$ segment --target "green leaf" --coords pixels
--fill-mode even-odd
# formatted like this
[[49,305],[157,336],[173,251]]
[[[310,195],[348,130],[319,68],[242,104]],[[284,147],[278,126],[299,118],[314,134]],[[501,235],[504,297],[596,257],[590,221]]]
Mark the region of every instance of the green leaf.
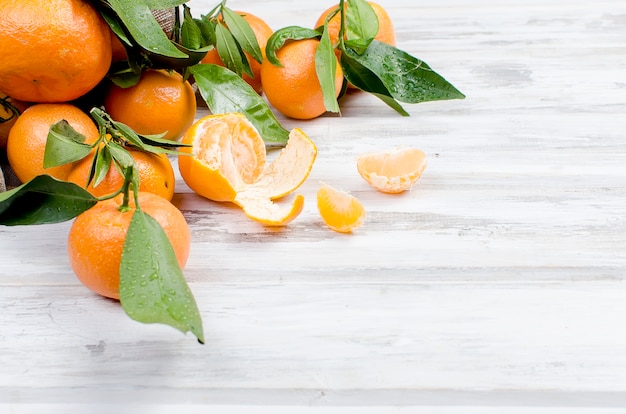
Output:
[[112,71],[106,77],[116,85],[122,88],[126,88],[131,87],[137,84],[141,77],[141,69],[137,70],[130,66],[130,61],[120,63],[124,66],[120,69]]
[[40,175],[25,183],[20,186],[0,194],[0,225],[30,225],[56,223],[69,220],[92,207],[97,203],[97,199],[84,189],[73,183],[58,180],[48,175]]
[[211,112],[215,114],[222,113],[238,112],[243,113],[258,130],[267,145],[274,146],[284,146],[288,139],[289,133],[278,121],[264,99],[257,94],[254,89],[233,72],[221,66],[212,64],[199,64],[190,68],[200,92]]
[[87,186],[93,181],[93,186],[95,187],[99,185],[106,177],[111,167],[112,161],[112,156],[108,145],[104,145],[103,147],[98,150],[94,159],[92,162],[92,167],[88,181]]
[[115,162],[122,170],[126,170],[135,166],[135,162],[131,155],[125,148],[118,144],[110,140],[107,144],[108,149],[112,157]]
[[305,28],[298,26],[287,26],[273,33],[268,40],[266,47],[266,57],[269,62],[277,66],[282,66],[276,55],[276,51],[282,47],[288,40],[299,40],[316,38],[320,36],[319,32],[313,29]]
[[327,111],[339,113],[339,105],[336,96],[335,78],[336,76],[337,61],[328,31],[324,30],[323,34],[315,54],[315,63],[317,76],[323,93],[324,105]]
[[341,63],[344,76],[351,84],[360,89],[376,96],[403,116],[409,116],[408,112],[397,102],[377,75],[350,56],[357,52],[345,52],[341,54]]
[[[417,103],[431,101],[453,99],[461,99],[466,96],[459,91],[454,86],[433,70],[424,62],[390,45],[374,40],[363,53],[359,54],[348,48],[342,52],[369,70],[378,78],[393,98],[399,101],[407,103]],[[356,87],[361,87],[347,77]]]
[[77,161],[83,158],[89,154],[91,150],[91,145],[84,143],[85,136],[76,131],[67,121],[61,120],[50,127],[47,138],[44,154],[44,160],[43,164],[44,168],[54,167]]
[[206,47],[207,46],[215,47],[216,41],[215,27],[215,23],[212,22],[207,19],[204,18],[200,19],[194,19],[198,28],[199,28],[203,39],[202,45]]
[[346,9],[347,31],[347,39],[359,39],[364,41],[365,47],[373,40],[378,33],[379,27],[377,15],[374,10],[368,2],[364,0],[350,0],[349,5]]
[[225,6],[222,11],[225,23],[231,33],[241,48],[249,54],[255,60],[260,63],[262,62],[263,58],[259,45],[254,32],[246,20],[240,15]]
[[185,4],[184,8],[183,19],[183,23],[181,29],[181,42],[184,47],[191,49],[199,49],[204,46],[204,40],[201,28],[198,24],[196,20],[192,16],[189,8]]
[[137,209],[133,214],[127,233],[120,265],[120,301],[123,309],[132,319],[144,323],[162,323],[173,327],[184,333],[190,331],[204,344],[204,337],[201,317],[194,297],[186,282],[177,261],[173,247],[159,223],[149,215]]
[[216,38],[216,45],[219,56],[226,67],[240,76],[245,72],[249,75],[253,75],[246,57],[244,56],[230,30],[222,24],[217,24],[215,28]]
[[150,10],[163,10],[176,7],[182,5],[189,0],[141,0],[148,6]]
[[153,15],[149,6],[143,1],[113,0],[106,1],[116,13],[134,40],[140,46],[150,53],[161,55],[174,58],[187,58],[188,55],[180,51],[169,39]]

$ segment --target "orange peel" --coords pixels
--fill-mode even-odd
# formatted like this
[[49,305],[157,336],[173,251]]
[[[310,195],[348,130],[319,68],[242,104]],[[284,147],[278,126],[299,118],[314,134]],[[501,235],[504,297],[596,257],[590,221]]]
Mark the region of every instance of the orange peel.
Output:
[[357,169],[360,175],[373,187],[379,191],[386,193],[400,193],[411,188],[420,177],[425,169],[427,164],[427,158],[424,152],[415,148],[405,147],[376,152],[366,153],[357,157]]
[[210,200],[221,202],[231,202],[239,206],[248,217],[267,226],[283,226],[299,215],[303,208],[305,198],[301,195],[296,195],[288,205],[280,205],[272,201],[292,193],[306,180],[309,175],[317,155],[317,147],[300,128],[295,128],[291,131],[286,145],[272,162],[268,164],[265,143],[253,124],[242,113],[210,114],[199,119],[188,130],[181,141],[192,146],[180,148],[183,154],[178,157],[179,170],[184,181],[194,192]]

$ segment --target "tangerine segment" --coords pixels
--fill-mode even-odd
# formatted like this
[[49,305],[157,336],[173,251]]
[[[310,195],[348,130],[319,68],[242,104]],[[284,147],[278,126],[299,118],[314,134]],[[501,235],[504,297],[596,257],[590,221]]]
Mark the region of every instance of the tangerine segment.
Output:
[[381,192],[390,193],[399,193],[411,188],[412,185],[418,180],[425,169],[427,164],[426,154],[421,150],[413,148],[398,148],[380,152],[370,153],[360,155],[357,159],[357,168],[360,175],[373,187]]
[[324,183],[323,182],[317,193],[317,204],[319,212],[326,225],[335,231],[343,233],[348,233],[362,225],[366,217],[366,210],[360,201],[355,197],[345,192],[336,189]]
[[205,116],[193,124],[182,138],[182,142],[193,146],[181,148],[181,152],[186,153],[178,158],[179,170],[184,181],[196,193],[214,201],[228,201],[233,202],[238,192],[246,186],[254,183],[261,176],[266,164],[266,149],[262,138],[252,124],[247,120],[243,114],[235,113]]

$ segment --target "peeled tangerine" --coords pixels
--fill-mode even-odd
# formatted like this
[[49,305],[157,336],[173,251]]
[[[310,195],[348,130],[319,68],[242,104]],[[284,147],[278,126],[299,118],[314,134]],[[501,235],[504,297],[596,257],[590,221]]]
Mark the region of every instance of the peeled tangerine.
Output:
[[427,165],[426,155],[423,151],[413,148],[397,148],[380,152],[369,153],[360,155],[357,159],[357,169],[360,174],[371,186],[380,191],[386,193],[400,193],[410,188],[420,177]]
[[291,131],[286,146],[272,163],[267,164],[265,143],[253,124],[242,113],[228,113],[205,116],[194,123],[182,138],[182,142],[192,147],[182,147],[181,151],[191,155],[179,155],[178,162],[181,175],[187,185],[196,193],[211,200],[232,202],[240,206],[248,217],[268,226],[283,226],[299,215],[303,208],[305,198],[301,195],[296,195],[288,205],[280,205],[271,201],[285,196],[299,187],[309,175],[317,154],[316,146],[298,127]]

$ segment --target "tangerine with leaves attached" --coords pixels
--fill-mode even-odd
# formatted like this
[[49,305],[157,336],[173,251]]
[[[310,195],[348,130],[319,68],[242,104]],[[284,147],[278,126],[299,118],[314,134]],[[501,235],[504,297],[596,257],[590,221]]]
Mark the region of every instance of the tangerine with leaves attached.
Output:
[[[305,120],[315,118],[326,112],[323,93],[317,73],[315,59],[315,55],[320,42],[316,39],[302,39],[288,42],[275,53],[282,66],[276,66],[266,59],[261,66],[261,80],[266,97],[272,106],[281,113],[292,118]],[[339,95],[343,81],[343,72],[337,58],[333,57],[335,65],[335,98]]]
[[[136,206],[131,198],[128,209],[120,208],[124,196],[120,193],[117,197],[98,202],[95,206],[80,214],[74,221],[70,229],[67,244],[69,261],[74,272],[82,284],[96,293],[109,298],[119,299],[120,265],[127,232]],[[188,225],[180,210],[167,200],[159,195],[140,191],[138,196],[140,208],[158,222],[165,232],[175,252],[177,261],[182,270],[185,266],[190,250],[190,233]]]
[[74,164],[67,164],[48,168],[44,168],[44,157],[47,139],[50,127],[60,121],[65,120],[79,133],[85,137],[85,142],[89,144],[95,143],[99,137],[99,131],[92,119],[78,108],[70,104],[64,103],[51,103],[47,104],[36,104],[28,108],[20,115],[10,131],[7,144],[7,157],[10,165],[21,182],[26,182],[39,175],[48,174],[58,179],[66,180]]

